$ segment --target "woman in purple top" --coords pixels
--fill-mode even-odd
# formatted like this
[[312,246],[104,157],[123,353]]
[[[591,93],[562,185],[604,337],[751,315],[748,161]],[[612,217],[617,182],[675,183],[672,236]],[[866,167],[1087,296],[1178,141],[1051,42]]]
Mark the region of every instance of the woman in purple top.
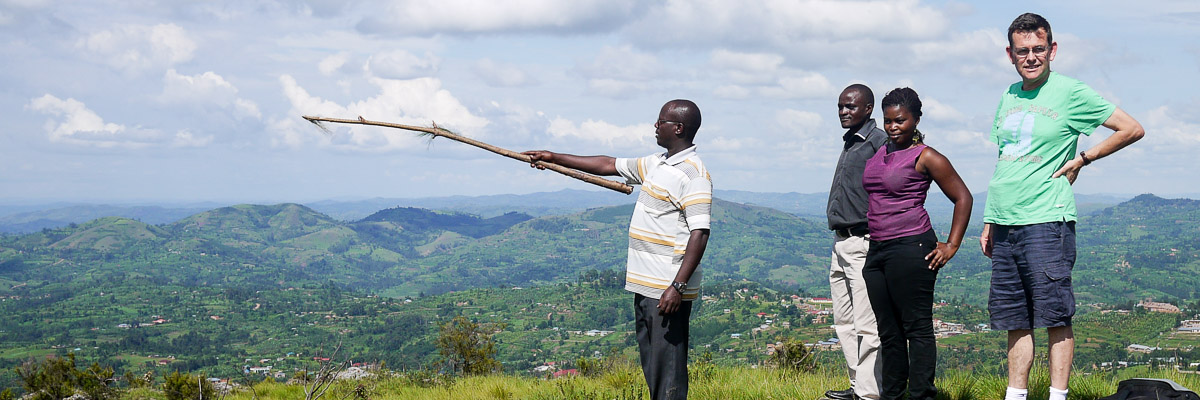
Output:
[[[868,194],[868,226],[871,242],[863,271],[870,301],[876,315],[881,341],[882,372],[881,381],[881,399],[900,399],[908,388],[910,399],[933,399],[937,391],[933,384],[936,359],[936,344],[932,322],[932,301],[937,272],[955,255],[963,238],[972,207],[972,195],[947,158],[922,142],[923,136],[917,129],[921,114],[921,100],[911,88],[899,88],[889,92],[881,101],[884,118],[883,128],[889,140],[866,164],[863,176],[863,185]],[[923,205],[931,182],[935,182],[955,205],[950,233],[947,242],[939,242]]]

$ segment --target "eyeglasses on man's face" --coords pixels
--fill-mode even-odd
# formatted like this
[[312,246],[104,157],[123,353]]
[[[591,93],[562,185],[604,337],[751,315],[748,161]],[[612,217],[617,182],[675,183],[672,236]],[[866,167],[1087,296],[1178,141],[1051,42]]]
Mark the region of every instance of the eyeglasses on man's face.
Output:
[[1025,58],[1032,53],[1036,58],[1044,57],[1047,53],[1050,47],[1038,45],[1032,48],[1017,48],[1012,50],[1012,52],[1016,57],[1021,58]]
[[670,123],[671,124],[676,124],[683,125],[683,122],[671,121],[666,120],[658,119],[654,125],[655,128],[659,128],[661,125]]

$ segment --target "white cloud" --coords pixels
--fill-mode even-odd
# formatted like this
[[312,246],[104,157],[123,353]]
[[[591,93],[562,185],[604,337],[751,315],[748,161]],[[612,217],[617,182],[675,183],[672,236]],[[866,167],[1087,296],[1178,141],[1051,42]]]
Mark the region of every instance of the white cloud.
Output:
[[61,123],[54,124],[50,133],[52,138],[68,137],[80,132],[106,132],[110,134],[115,134],[123,131],[125,127],[117,124],[107,123],[93,111],[87,108],[85,104],[72,98],[62,100],[50,94],[47,94],[39,98],[33,99],[29,106],[33,110],[56,116],[66,117]]
[[994,163],[996,147],[994,143],[989,140],[990,132],[982,132],[970,130],[954,129],[944,129],[936,127],[932,129],[921,129],[922,133],[926,134],[926,142],[945,154],[956,153],[972,157],[978,157],[984,161]]
[[661,74],[663,68],[657,57],[652,54],[635,50],[629,45],[618,47],[606,46],[599,50],[594,58],[586,62],[581,62],[574,68],[584,76],[590,78],[602,78],[643,81],[655,78]]
[[192,76],[179,74],[175,69],[168,69],[163,78],[164,88],[160,99],[166,102],[232,102],[238,91],[235,87],[219,75],[211,71]]
[[721,49],[710,52],[709,67],[718,76],[724,78],[732,84],[717,86],[713,92],[717,96],[729,99],[744,99],[754,95],[780,99],[817,98],[836,96],[835,88],[823,74],[784,66],[785,60],[783,56],[775,53],[757,53],[739,52]]
[[725,72],[733,82],[740,84],[764,84],[769,83],[776,78],[784,62],[784,57],[778,54],[768,53],[746,53],[730,51],[725,49],[717,49],[710,53],[710,64],[714,68]]
[[[940,11],[932,7],[922,5],[916,0],[889,1],[783,0],[771,0],[756,2],[734,2],[719,0],[668,0],[660,7],[653,8],[626,32],[632,41],[655,47],[698,46],[718,45],[733,48],[783,48],[807,41],[817,42],[871,40],[897,41],[935,37],[948,29],[947,17]],[[847,23],[848,16],[852,16],[852,23]]]
[[835,97],[838,92],[825,76],[819,73],[794,70],[787,70],[764,84],[758,85],[722,85],[713,90],[714,95],[729,99],[744,99],[754,95],[777,99],[830,98]]
[[660,76],[663,71],[663,67],[657,57],[651,54],[634,50],[630,45],[618,47],[606,46],[600,50],[594,58],[585,62],[578,63],[575,68],[578,73],[588,79],[589,92],[603,96],[614,98],[623,98],[645,89],[648,82]]
[[613,29],[618,26],[635,11],[637,2],[633,0],[586,0],[570,1],[548,0],[520,0],[497,2],[466,0],[395,0],[376,15],[369,16],[358,24],[358,30],[373,33],[386,32],[417,35],[472,34],[511,32],[600,32]]
[[537,85],[537,80],[524,71],[514,65],[499,63],[494,61],[489,58],[485,58],[476,62],[471,70],[489,85],[495,87],[515,87]]
[[[489,107],[482,107],[479,111],[483,117],[490,121],[488,128],[489,132],[494,133],[495,140],[492,144],[511,147],[524,148],[545,138],[546,129],[550,121],[546,118],[544,113],[522,103],[506,101],[489,101]],[[531,140],[535,137],[540,140]]]
[[63,143],[103,148],[122,147],[142,147],[151,144],[156,135],[154,132],[128,128],[123,125],[105,122],[102,118],[83,103],[72,98],[63,100],[48,94],[32,99],[28,106],[29,109],[59,118],[46,121],[44,126],[51,142]]
[[[722,189],[812,192],[826,190],[842,135],[832,103],[840,89],[855,81],[872,85],[878,99],[891,87],[913,86],[927,102],[921,127],[932,144],[949,157],[975,190],[983,190],[995,161],[995,145],[985,140],[1000,90],[1020,79],[1005,58],[1003,30],[1022,6],[1003,2],[811,0],[713,0],[605,1],[517,0],[496,3],[462,0],[325,0],[177,3],[151,2],[0,0],[4,104],[15,105],[9,132],[26,132],[0,150],[0,168],[17,174],[19,165],[63,165],[89,153],[74,170],[96,163],[91,177],[41,171],[12,182],[12,193],[68,198],[105,186],[122,196],[311,199],[333,196],[419,196],[544,190],[562,178],[525,189],[496,184],[495,171],[487,170],[471,185],[403,185],[405,173],[450,169],[449,164],[428,163],[432,157],[484,163],[492,156],[438,139],[432,145],[401,130],[329,124],[336,134],[325,136],[299,116],[309,114],[429,125],[431,121],[509,149],[544,148],[574,153],[643,154],[657,150],[649,124],[661,101],[679,97],[697,100],[707,114],[698,142]],[[1133,5],[1107,0],[1098,5],[1074,0],[1045,7],[1062,48],[1054,70],[1082,80],[1144,122],[1148,134],[1142,141],[1092,166],[1097,190],[1150,191],[1187,181],[1188,155],[1200,150],[1200,118],[1191,115],[1200,86],[1185,77],[1200,71],[1200,47],[1186,39],[1200,28],[1180,12],[1197,9],[1194,1],[1172,0]],[[294,181],[297,174],[343,182],[316,194],[302,185],[262,184]],[[375,186],[385,171],[398,178],[397,185]],[[1110,133],[1104,128],[1080,143],[1093,144]],[[230,182],[230,172],[257,171]],[[202,163],[217,169],[179,168]]]
[[[1052,69],[1071,75],[1078,74],[1081,70],[1097,69],[1096,60],[1105,58],[1130,60],[1126,62],[1145,62],[1129,54],[1117,54],[1117,50],[1113,49],[1106,41],[1094,40],[1085,40],[1073,34],[1055,32],[1054,39],[1058,44],[1058,49],[1056,57],[1052,62]],[[1010,69],[1014,68],[1010,62],[1006,62]]]
[[646,89],[645,83],[641,82],[635,82],[613,79],[592,79],[588,81],[588,92],[597,95],[617,99],[629,98],[636,93]]
[[42,7],[50,4],[53,2],[50,0],[4,0],[0,1],[0,5],[8,7],[14,7],[33,8]]
[[735,152],[741,150],[745,147],[747,147],[747,141],[751,141],[754,139],[740,138],[729,138],[721,136],[706,141],[705,146],[707,148],[720,149],[721,152]]
[[165,74],[163,79],[164,87],[163,92],[158,99],[166,103],[198,105],[198,106],[213,105],[226,109],[232,109],[236,115],[242,117],[261,118],[261,114],[256,103],[252,101],[238,97],[238,89],[221,76],[211,71],[192,76],[179,74],[175,69],[169,69]]
[[589,119],[579,124],[561,117],[552,119],[547,130],[553,137],[561,139],[565,138],[580,139],[587,142],[603,144],[611,148],[644,148],[654,137],[654,126],[647,124],[638,124],[626,126],[619,126],[603,121]]
[[212,143],[214,139],[214,135],[205,135],[199,136],[187,130],[183,130],[176,133],[171,145],[174,147],[201,147],[206,146]]
[[364,68],[375,76],[387,79],[411,79],[430,76],[437,72],[440,59],[427,52],[424,57],[419,57],[403,50],[394,50],[376,54],[369,58]]
[[966,115],[953,107],[930,97],[924,97],[922,100],[922,110],[923,116],[922,120],[929,119],[939,120],[953,122],[962,122],[967,119]]
[[[360,116],[370,120],[425,126],[432,122],[465,136],[478,138],[482,136],[489,121],[473,114],[447,90],[442,89],[440,80],[433,78],[424,78],[408,80],[370,79],[370,83],[379,87],[379,94],[367,99],[342,105],[311,95],[289,75],[282,75],[279,79],[291,107],[287,118],[271,121],[271,131],[277,136],[272,140],[275,145],[294,147],[316,141],[321,136],[311,127],[298,125],[294,122],[302,115],[313,115],[326,117],[354,119]],[[356,151],[380,151],[424,147],[425,142],[414,133],[387,128],[352,125],[340,125],[332,124],[335,134],[328,139],[337,147]]]
[[1161,106],[1147,112],[1140,122],[1143,124],[1146,134],[1143,139],[1133,146],[1140,147],[1149,146],[1152,154],[1186,154],[1193,155],[1200,151],[1200,124],[1197,120],[1189,121],[1181,116],[1188,115],[1166,106]]
[[349,54],[344,52],[324,57],[318,64],[318,69],[324,76],[330,76],[345,66],[349,58]]
[[937,37],[930,40],[917,42],[908,46],[910,51],[905,57],[890,58],[893,63],[900,63],[900,67],[914,69],[934,65],[944,68],[960,76],[975,79],[987,79],[997,83],[1012,81],[1014,76],[1012,64],[1005,55],[1006,40],[1004,30],[993,28],[968,32],[956,32],[944,37]]
[[710,62],[714,67],[732,70],[741,70],[750,72],[765,73],[771,73],[779,69],[785,60],[781,55],[770,53],[754,53],[736,52],[721,48],[711,52],[710,57]]
[[272,118],[268,123],[267,131],[271,134],[270,142],[272,146],[283,147],[297,148],[316,141],[322,137],[313,132],[313,128],[306,123],[302,125],[298,123],[295,118],[285,118]]
[[785,109],[777,112],[775,118],[777,124],[786,131],[799,132],[799,136],[806,137],[821,135],[819,130],[823,121],[822,117],[818,114],[814,112],[790,109]]
[[797,72],[780,78],[779,85],[775,88],[769,88],[764,90],[764,94],[774,97],[785,98],[822,98],[827,97],[832,98],[837,95],[836,89],[832,85],[823,75],[815,72]]
[[240,98],[234,100],[234,108],[238,116],[248,117],[256,119],[261,119],[262,115],[256,103],[252,101]]
[[78,47],[99,58],[104,63],[116,69],[130,73],[135,73],[150,69],[166,67],[191,60],[197,46],[182,27],[174,24],[160,24],[152,26],[142,25],[118,25],[108,30],[96,32],[77,42]]
[[[768,158],[783,163],[798,161],[810,162],[811,155],[804,153],[815,147],[819,148],[827,138],[831,136],[829,132],[824,125],[824,119],[818,114],[814,112],[794,109],[782,109],[775,112],[774,119],[774,127],[760,130],[755,141],[756,148],[749,150],[761,155],[760,158]],[[821,155],[820,159],[827,158]]]
[[356,4],[356,2],[350,2],[342,0],[303,0],[304,5],[307,9],[309,15],[321,17],[334,17],[342,15],[350,6]]
[[714,89],[713,94],[719,97],[727,99],[733,99],[737,100],[749,98],[751,94],[751,90],[747,88],[737,85],[723,85]]

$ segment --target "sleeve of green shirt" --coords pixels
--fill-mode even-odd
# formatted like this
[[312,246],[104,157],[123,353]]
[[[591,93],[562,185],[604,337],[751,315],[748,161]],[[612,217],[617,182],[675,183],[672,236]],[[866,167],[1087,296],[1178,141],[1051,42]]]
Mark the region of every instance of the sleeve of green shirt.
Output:
[[1109,118],[1115,109],[1115,105],[1105,99],[1089,86],[1080,82],[1073,88],[1068,111],[1068,126],[1073,130],[1082,134],[1089,135]]
[[[993,121],[993,125],[991,131],[990,138],[993,143],[999,144],[1001,143],[1000,136],[1002,122],[1004,118],[1001,113],[1004,105],[1003,94],[1001,95],[1002,100],[998,103],[995,115]],[[1008,93],[1007,89],[1004,94]]]

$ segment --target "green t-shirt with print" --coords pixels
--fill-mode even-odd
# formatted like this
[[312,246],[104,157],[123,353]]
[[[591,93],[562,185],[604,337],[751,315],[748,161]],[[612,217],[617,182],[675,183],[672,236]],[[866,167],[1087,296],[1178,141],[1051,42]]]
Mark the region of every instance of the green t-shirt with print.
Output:
[[1013,84],[1003,95],[998,108],[990,138],[999,145],[999,157],[994,174],[989,186],[984,217],[984,222],[1006,225],[1025,225],[1057,221],[1075,221],[1077,216],[1076,204],[1070,183],[1065,176],[1052,179],[1053,174],[1076,155],[1079,134],[1089,135],[1110,116],[1116,107],[1081,81],[1051,72],[1046,82],[1039,88],[1029,91],[1022,90],[1020,82]]

